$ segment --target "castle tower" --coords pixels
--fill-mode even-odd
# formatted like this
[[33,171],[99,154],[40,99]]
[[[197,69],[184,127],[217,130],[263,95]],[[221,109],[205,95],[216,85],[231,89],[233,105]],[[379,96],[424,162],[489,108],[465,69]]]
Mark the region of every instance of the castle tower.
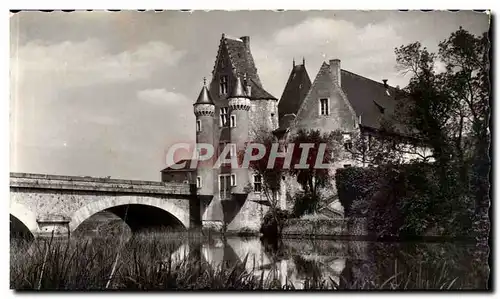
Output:
[[[249,112],[251,105],[250,100],[239,77],[237,77],[235,85],[228,99],[230,132],[230,143],[236,146],[235,147],[232,154],[236,154],[241,165],[242,157],[244,151],[246,142],[248,142],[249,128]],[[230,171],[235,182],[233,182],[232,193],[235,194],[245,194],[245,189],[249,184],[249,176],[248,169],[237,168]]]
[[[215,105],[211,98],[204,78],[204,85],[194,105],[194,113],[196,117],[196,143],[199,144],[201,143],[214,144],[214,125]],[[209,160],[207,161],[203,161],[198,164],[196,181],[199,195],[206,196],[214,196],[214,181],[212,165],[213,161]]]

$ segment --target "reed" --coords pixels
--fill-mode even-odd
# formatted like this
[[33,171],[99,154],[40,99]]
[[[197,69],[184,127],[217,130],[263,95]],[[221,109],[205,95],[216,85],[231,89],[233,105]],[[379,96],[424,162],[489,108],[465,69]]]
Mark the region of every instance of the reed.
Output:
[[[245,257],[242,262],[229,263],[225,262],[219,265],[210,264],[204,260],[196,244],[206,242],[205,237],[197,233],[173,235],[167,241],[164,234],[159,236],[155,231],[132,236],[126,241],[115,239],[92,239],[48,240],[38,239],[30,243],[22,241],[11,241],[11,265],[10,288],[20,290],[103,290],[107,289],[134,290],[291,290],[299,289],[316,290],[367,289],[454,289],[461,288],[460,279],[451,276],[447,271],[447,265],[443,264],[440,274],[430,277],[417,268],[408,274],[397,273],[381,282],[382,278],[360,278],[347,280],[342,276],[339,284],[332,278],[326,278],[316,275],[306,278],[303,284],[291,283],[288,276],[281,282],[271,271],[266,273],[254,267],[249,268],[244,265],[252,265],[252,260]],[[191,248],[178,251],[188,238]],[[177,249],[178,255],[172,255]],[[395,265],[395,273],[399,270]]]

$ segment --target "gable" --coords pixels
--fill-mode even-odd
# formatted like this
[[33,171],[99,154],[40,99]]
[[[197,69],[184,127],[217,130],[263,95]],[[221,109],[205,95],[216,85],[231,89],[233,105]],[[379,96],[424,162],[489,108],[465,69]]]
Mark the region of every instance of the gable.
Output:
[[[357,123],[356,116],[345,95],[339,87],[334,82],[330,70],[330,65],[323,63],[306,97],[298,110],[296,119],[293,125],[295,130],[304,129],[308,129],[319,130],[323,132],[330,132],[335,130],[350,131],[357,127]],[[328,115],[320,115],[320,99],[327,99],[329,104],[329,111]]]
[[219,92],[221,76],[228,76],[228,88],[230,92],[235,85],[236,79],[238,77],[243,80],[246,76],[247,84],[251,86],[251,94],[250,99],[275,99],[275,97],[268,93],[263,87],[258,74],[253,57],[250,50],[249,41],[249,37],[243,37],[239,39],[235,38],[229,38],[223,34],[220,42],[214,67],[212,74],[212,80],[210,84],[210,91],[212,98],[217,106],[223,106],[227,105],[225,100],[228,96],[221,96]]

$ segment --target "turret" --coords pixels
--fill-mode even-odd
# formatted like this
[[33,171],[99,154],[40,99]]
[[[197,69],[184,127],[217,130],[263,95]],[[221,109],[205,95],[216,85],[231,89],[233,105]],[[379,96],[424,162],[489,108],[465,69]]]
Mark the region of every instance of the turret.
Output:
[[[237,77],[234,87],[228,99],[228,103],[230,114],[229,118],[230,130],[230,143],[235,145],[234,154],[243,153],[245,149],[245,143],[248,142],[249,128],[249,121],[250,99],[239,77]],[[237,194],[243,194],[245,189],[249,183],[249,176],[248,169],[244,169],[240,168],[230,170],[236,179],[232,188],[232,193]]]
[[[206,81],[204,78],[204,85],[194,105],[194,113],[196,117],[196,143],[198,144],[203,143],[214,144],[214,125],[215,105],[211,98],[208,90],[206,86]],[[214,195],[214,177],[212,166],[213,160],[209,160],[207,161],[201,161],[198,165],[196,182],[198,186],[198,195]]]

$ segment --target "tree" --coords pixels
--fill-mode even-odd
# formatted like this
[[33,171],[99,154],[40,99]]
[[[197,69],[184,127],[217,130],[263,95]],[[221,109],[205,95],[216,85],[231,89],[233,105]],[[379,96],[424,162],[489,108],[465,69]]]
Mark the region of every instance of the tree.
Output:
[[[287,150],[293,150],[292,161],[290,169],[290,174],[294,176],[304,191],[303,197],[306,201],[304,207],[298,210],[299,214],[309,211],[317,210],[320,201],[319,190],[329,184],[334,174],[330,173],[332,168],[320,168],[316,166],[316,161],[331,165],[340,160],[341,156],[343,140],[342,132],[334,131],[330,133],[322,133],[318,130],[299,130],[296,135],[291,137],[291,144],[293,144],[293,149]],[[306,168],[297,167],[301,161],[302,154],[305,156],[307,150]],[[320,155],[322,151],[322,144],[326,145],[324,148],[324,153],[322,161],[319,161]],[[310,149],[300,146],[305,144],[311,144]]]
[[[281,187],[281,181],[284,174],[283,164],[283,160],[277,158],[273,167],[267,167],[271,156],[271,151],[273,144],[277,144],[277,140],[271,132],[263,131],[258,131],[252,143],[263,145],[265,149],[265,153],[263,157],[254,161],[250,161],[248,168],[261,177],[261,188],[260,193],[264,195],[264,205],[268,206],[273,220],[276,225],[276,234],[281,236],[281,231],[283,226],[283,222],[286,217],[286,213],[282,212],[280,208],[279,195]],[[252,151],[252,155],[257,155],[259,150],[255,148]],[[246,150],[239,153],[243,159]]]
[[459,193],[464,197],[473,199],[474,220],[473,229],[477,236],[477,248],[476,255],[479,263],[483,265],[487,262],[489,225],[488,211],[489,207],[489,175],[491,164],[488,153],[490,142],[489,119],[490,115],[489,50],[490,46],[487,32],[480,36],[474,36],[461,27],[440,43],[438,53],[431,53],[418,42],[396,48],[397,63],[401,71],[411,75],[410,82],[404,90],[405,99],[397,109],[397,117],[404,120],[405,124],[415,136],[432,148],[436,164],[440,172],[440,186],[443,199],[451,206],[452,195]]

